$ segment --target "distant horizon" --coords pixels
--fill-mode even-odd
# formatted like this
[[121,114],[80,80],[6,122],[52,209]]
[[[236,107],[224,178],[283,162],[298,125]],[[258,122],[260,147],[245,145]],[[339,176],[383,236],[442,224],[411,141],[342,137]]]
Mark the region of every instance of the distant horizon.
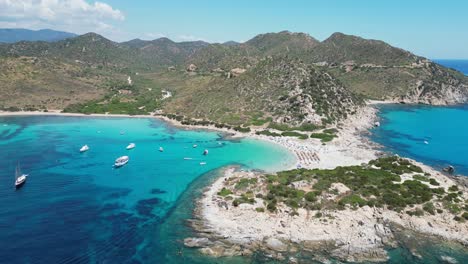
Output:
[[[265,32],[259,33],[246,40],[242,41],[233,40],[229,40],[222,42],[211,42],[203,40],[186,40],[178,41],[166,36],[162,36],[151,39],[150,38],[138,37],[126,40],[118,41],[107,37],[102,34],[95,32],[91,31],[80,34],[79,33],[60,30],[59,29],[47,28],[34,29],[24,28],[0,28],[0,30],[19,30],[42,31],[49,30],[58,32],[62,32],[76,35],[76,37],[92,33],[100,35],[114,42],[118,43],[122,43],[134,40],[151,41],[162,39],[168,39],[176,43],[193,42],[200,41],[205,42],[211,44],[221,44],[229,42],[234,42],[242,44],[246,42],[259,35],[265,34],[285,32],[296,33],[301,33],[306,34],[312,37],[321,42],[322,42],[332,35],[336,33],[341,33],[347,35],[351,35],[371,40],[376,40],[383,41],[397,48],[401,48],[402,47],[395,46],[383,39],[379,39],[365,38],[361,36],[352,34],[348,34],[343,32],[334,32],[327,37],[321,40],[317,38],[313,35],[309,33],[305,32],[298,32],[285,29],[275,32]],[[423,55],[417,54],[410,50],[407,50],[417,55],[424,57],[434,61],[441,60],[453,60],[468,61],[468,57],[466,58],[449,58],[451,57],[437,58],[427,57]]]

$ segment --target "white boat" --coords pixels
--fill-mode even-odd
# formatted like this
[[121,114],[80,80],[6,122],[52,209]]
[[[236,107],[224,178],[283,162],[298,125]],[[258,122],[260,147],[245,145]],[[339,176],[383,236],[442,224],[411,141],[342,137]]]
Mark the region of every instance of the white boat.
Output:
[[117,158],[115,161],[114,165],[116,168],[121,167],[127,164],[129,160],[129,157],[127,156],[124,156]]
[[208,155],[208,150],[206,148],[203,153],[203,155]]
[[197,148],[198,145],[194,144],[193,147],[193,148]]
[[128,150],[132,149],[136,147],[135,143],[131,143],[125,148]]
[[163,147],[159,147],[159,151],[162,152],[164,151]]
[[429,142],[425,140],[424,143],[425,144],[429,144]]
[[21,171],[19,163],[18,164],[16,168],[15,175],[15,188],[17,188],[17,189],[23,186],[23,185],[26,181],[28,175],[26,174],[22,174]]
[[85,152],[89,150],[89,146],[87,145],[85,145],[80,148],[80,152]]
[[184,160],[192,160],[192,158],[186,157],[184,157]]
[[206,162],[200,162],[200,165],[206,165]]

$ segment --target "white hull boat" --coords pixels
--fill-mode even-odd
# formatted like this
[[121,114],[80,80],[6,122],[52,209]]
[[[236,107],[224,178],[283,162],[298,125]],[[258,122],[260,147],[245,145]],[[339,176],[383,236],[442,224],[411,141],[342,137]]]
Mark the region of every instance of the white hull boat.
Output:
[[123,166],[127,164],[129,160],[129,157],[127,156],[122,156],[115,160],[114,167],[118,168]]
[[16,168],[15,175],[15,188],[17,189],[22,187],[26,181],[28,175],[26,174],[22,174],[21,171],[19,163],[18,164]]
[[81,153],[85,152],[89,150],[89,146],[87,145],[85,145],[81,147],[80,150]]
[[131,143],[125,148],[128,150],[130,150],[136,147],[135,143]]

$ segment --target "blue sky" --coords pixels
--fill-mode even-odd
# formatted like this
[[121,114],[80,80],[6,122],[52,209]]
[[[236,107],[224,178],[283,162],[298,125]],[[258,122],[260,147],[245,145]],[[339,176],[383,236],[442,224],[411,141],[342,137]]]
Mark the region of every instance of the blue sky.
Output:
[[[50,8],[52,15],[45,10],[36,23],[33,17],[27,23],[21,21],[29,18],[27,13],[23,18],[9,17],[0,10],[0,27],[7,25],[14,27],[22,26],[31,28],[48,27],[82,33],[89,31],[95,31],[118,42],[134,38],[151,39],[165,36],[177,41],[201,39],[212,42],[223,42],[228,40],[245,41],[260,33],[288,30],[307,33],[322,41],[334,32],[341,32],[385,41],[395,46],[407,49],[419,55],[431,58],[459,58],[468,59],[468,1],[458,0],[411,0],[378,1],[374,0],[290,0],[286,1],[272,0],[238,0],[234,1],[208,0],[172,0],[168,1],[152,0],[129,1],[125,0],[101,0],[97,3],[93,0],[58,0],[69,4]],[[0,9],[5,5],[7,0],[0,0]],[[65,14],[60,14],[72,8],[76,11]],[[31,16],[38,16],[35,11],[31,11]]]

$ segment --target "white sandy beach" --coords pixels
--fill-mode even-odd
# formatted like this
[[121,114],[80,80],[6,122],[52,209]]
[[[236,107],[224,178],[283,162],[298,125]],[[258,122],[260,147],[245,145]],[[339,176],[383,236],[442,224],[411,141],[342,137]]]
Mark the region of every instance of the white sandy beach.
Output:
[[[207,190],[199,202],[197,213],[204,225],[201,229],[205,232],[216,234],[233,245],[241,245],[247,248],[266,248],[278,252],[281,259],[281,252],[289,250],[290,242],[299,243],[305,247],[310,246],[311,250],[327,240],[337,248],[331,254],[346,261],[386,261],[387,255],[384,247],[394,244],[393,235],[386,223],[393,223],[407,229],[468,245],[468,224],[455,221],[452,214],[447,212],[419,217],[384,209],[365,206],[356,210],[348,209],[341,211],[321,211],[328,217],[329,221],[313,217],[317,212],[299,209],[297,216],[291,216],[288,207],[282,207],[278,213],[258,213],[255,208],[264,206],[263,201],[257,198],[255,204],[240,204],[237,208],[226,202],[216,194],[226,185],[226,179],[234,177],[250,178],[259,176],[252,172],[236,172],[229,168],[224,176],[213,183]],[[338,166],[357,165],[368,162],[380,155],[374,144],[360,135],[375,124],[376,108],[367,107],[343,124],[338,138],[325,145],[314,139],[304,140],[276,137],[255,136],[281,145],[294,152],[303,168],[334,168]],[[454,180],[423,164],[412,161],[437,180],[444,189],[456,184]],[[220,247],[207,247],[201,250],[207,254],[219,256],[233,254],[233,251],[225,251]],[[468,191],[463,186],[464,199],[468,199]],[[412,179],[410,174],[402,179]]]

